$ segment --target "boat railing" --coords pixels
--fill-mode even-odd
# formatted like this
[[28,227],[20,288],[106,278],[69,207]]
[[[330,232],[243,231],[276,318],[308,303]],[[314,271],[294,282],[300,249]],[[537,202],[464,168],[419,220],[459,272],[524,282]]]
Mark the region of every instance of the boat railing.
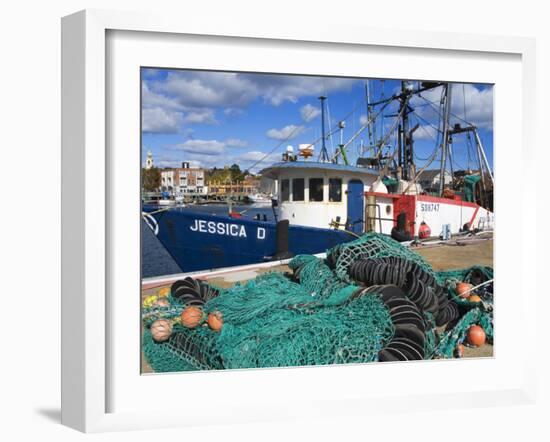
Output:
[[376,232],[376,224],[378,221],[379,229],[379,233],[383,233],[382,226],[382,221],[390,221],[395,222],[394,218],[384,217],[381,216],[381,209],[379,204],[373,203],[365,203],[365,216],[364,233],[372,232]]

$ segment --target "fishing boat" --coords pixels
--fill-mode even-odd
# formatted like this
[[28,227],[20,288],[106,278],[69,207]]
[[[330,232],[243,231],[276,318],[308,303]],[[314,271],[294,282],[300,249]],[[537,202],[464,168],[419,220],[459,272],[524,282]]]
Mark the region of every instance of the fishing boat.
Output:
[[267,205],[271,204],[271,202],[272,198],[270,196],[260,193],[253,193],[255,194],[250,194],[246,196],[246,198],[250,203],[255,204],[267,204]]
[[[447,83],[421,83],[415,88],[403,81],[401,90],[387,99],[371,101],[367,86],[368,119],[344,144],[343,132],[345,121],[327,135],[325,131],[325,97],[320,97],[322,136],[315,143],[301,145],[296,155],[292,148],[283,153],[281,161],[261,170],[262,177],[277,182],[278,196],[271,201],[274,220],[244,218],[232,211],[223,216],[195,212],[176,207],[164,208],[143,205],[144,220],[184,272],[214,269],[285,259],[295,255],[321,253],[338,244],[350,241],[367,232],[376,232],[389,235],[401,242],[438,237],[445,239],[464,232],[493,230],[492,196],[493,176],[475,126],[470,124],[450,126],[451,86]],[[436,194],[428,194],[417,180],[432,161],[428,161],[417,173],[413,152],[415,127],[409,128],[409,115],[413,111],[410,102],[414,95],[436,87],[443,88],[441,135],[431,159],[441,158],[439,188]],[[460,134],[473,135],[479,160],[476,173],[465,173],[461,181],[463,188],[458,188],[453,175],[452,182],[446,182],[446,162],[452,163],[452,137]],[[399,104],[394,123],[378,141],[372,135],[374,122],[391,102]],[[353,165],[348,160],[347,149],[365,129],[369,134],[370,145]],[[327,150],[326,139],[340,130],[340,143],[331,156]],[[393,151],[387,150],[387,141],[393,133],[399,143]],[[315,144],[321,144],[320,154],[315,158]],[[464,192],[464,183],[470,186]]]

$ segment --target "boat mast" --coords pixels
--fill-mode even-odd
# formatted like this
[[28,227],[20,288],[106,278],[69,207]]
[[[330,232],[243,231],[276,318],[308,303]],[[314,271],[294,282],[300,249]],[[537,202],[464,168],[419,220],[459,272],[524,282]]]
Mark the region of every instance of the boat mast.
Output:
[[399,113],[401,113],[401,118],[399,122],[399,126],[397,128],[397,179],[399,180],[404,179],[406,174],[405,169],[403,162],[405,155],[405,141],[403,138],[403,126],[406,121],[405,112],[403,112],[403,94],[405,90],[405,82],[401,80],[401,94],[399,97]]
[[329,158],[328,153],[326,148],[325,121],[325,105],[324,103],[326,99],[326,96],[320,96],[319,99],[321,102],[322,132],[322,146],[320,155],[321,159],[321,161],[325,162],[329,162]]
[[409,87],[407,81],[401,81],[401,93],[399,97],[400,106],[399,111],[401,118],[398,129],[398,171],[400,171],[402,175],[400,178],[407,180],[414,178],[415,172],[413,142],[413,133],[418,129],[419,124],[415,125],[412,129],[409,129],[410,125],[409,114],[414,111],[409,105],[409,101],[410,97],[413,93]]
[[[366,80],[366,93],[367,115],[367,119],[369,122],[368,128],[368,132],[369,148],[375,145],[376,134],[375,133],[376,126],[371,121],[372,107],[371,103],[370,86],[370,80]],[[362,155],[364,152],[362,149]]]
[[440,178],[439,189],[439,195],[442,196],[443,194],[445,182],[446,161],[447,153],[448,133],[449,125],[451,97],[451,86],[448,82],[445,86],[445,111],[443,133],[443,137],[441,149],[442,149],[441,156]]

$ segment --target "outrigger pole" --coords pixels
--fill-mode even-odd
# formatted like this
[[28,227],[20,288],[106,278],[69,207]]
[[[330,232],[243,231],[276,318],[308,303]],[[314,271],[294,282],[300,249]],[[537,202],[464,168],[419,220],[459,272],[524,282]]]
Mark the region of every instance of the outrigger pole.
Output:
[[490,178],[493,185],[494,187],[494,178],[491,171],[485,152],[478,133],[477,129],[473,130],[478,147],[479,151],[480,151],[483,158],[484,162],[485,165]]
[[462,127],[456,123],[454,128],[449,130],[448,132],[450,135],[468,132],[473,132],[476,143],[476,150],[480,171],[481,176],[483,177],[485,168],[493,185],[494,185],[494,178],[492,174],[491,169],[489,164],[480,138],[476,126],[471,125],[466,127]]
[[479,136],[476,126],[472,125],[465,127],[461,127],[460,124],[455,124],[453,128],[448,131],[449,135],[472,132],[474,135],[476,146],[476,151],[479,168],[479,171],[481,179],[480,183],[482,192],[480,196],[483,205],[487,205],[487,197],[486,178],[485,180],[486,173],[488,174],[492,184],[494,187],[494,179]]

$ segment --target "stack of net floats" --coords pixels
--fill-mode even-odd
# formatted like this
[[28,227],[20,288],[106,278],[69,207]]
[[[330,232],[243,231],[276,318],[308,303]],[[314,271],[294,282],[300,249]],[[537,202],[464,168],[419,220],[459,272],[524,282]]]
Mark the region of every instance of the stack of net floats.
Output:
[[[464,340],[469,327],[477,323],[484,328],[489,342],[493,339],[492,287],[486,285],[483,303],[472,303],[457,296],[455,286],[460,281],[479,283],[493,278],[492,268],[478,266],[455,271],[437,272],[418,254],[390,238],[376,233],[368,233],[354,241],[336,246],[327,252],[327,259],[322,259],[309,255],[298,255],[289,262],[292,274],[266,273],[252,280],[227,289],[219,289],[189,278],[174,284],[165,304],[144,307],[141,313],[144,327],[142,346],[145,358],[155,372],[279,367],[414,360],[452,357],[458,344]],[[224,325],[219,333],[204,325],[191,329],[183,327],[177,319],[187,305],[198,305],[206,312],[222,312]],[[149,328],[154,321],[163,318],[175,323],[170,338],[162,343],[154,341]]]

